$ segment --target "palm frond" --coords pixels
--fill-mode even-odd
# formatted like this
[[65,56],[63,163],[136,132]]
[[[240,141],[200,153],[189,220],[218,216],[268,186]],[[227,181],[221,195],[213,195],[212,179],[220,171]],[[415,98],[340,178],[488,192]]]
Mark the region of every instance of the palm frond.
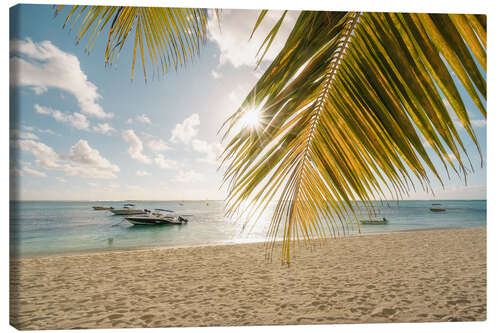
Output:
[[[202,43],[206,41],[207,33],[208,10],[200,8],[170,8],[148,7],[98,6],[83,6],[75,5],[70,10],[67,16],[63,28],[70,24],[72,28],[77,24],[76,39],[79,43],[86,35],[88,38],[86,46],[87,51],[91,52],[98,37],[103,31],[107,30],[107,40],[105,52],[105,65],[112,65],[114,60],[122,50],[130,33],[134,36],[134,43],[131,74],[132,80],[134,76],[138,45],[142,64],[142,72],[146,81],[146,67],[145,50],[147,50],[149,61],[155,71],[165,73],[172,68],[176,70],[198,54]],[[61,5],[55,8],[56,15],[62,10],[63,6]],[[219,18],[219,10],[215,9],[215,16]]]
[[[480,15],[439,15],[394,13],[306,12],[301,13],[284,47],[254,87],[238,110],[221,127],[227,142],[221,161],[228,164],[223,179],[228,184],[227,213],[245,219],[247,224],[257,221],[267,207],[277,201],[268,234],[268,250],[272,250],[280,234],[282,241],[282,261],[290,262],[295,241],[325,238],[360,230],[355,208],[359,205],[370,208],[372,199],[402,198],[418,186],[431,192],[430,180],[431,174],[442,183],[442,177],[430,156],[435,155],[445,168],[466,178],[468,153],[452,119],[453,112],[482,154],[467,111],[452,74],[454,73],[482,114],[486,117],[486,20]],[[256,108],[260,111],[261,128],[239,128],[246,112]]]

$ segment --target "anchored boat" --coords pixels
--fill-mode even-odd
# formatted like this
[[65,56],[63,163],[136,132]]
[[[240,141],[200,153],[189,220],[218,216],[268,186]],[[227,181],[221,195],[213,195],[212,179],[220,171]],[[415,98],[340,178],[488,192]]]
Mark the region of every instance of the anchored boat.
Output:
[[146,210],[146,214],[134,216],[130,216],[124,217],[127,221],[135,225],[155,225],[178,224],[183,224],[188,222],[187,215],[173,215],[174,211],[170,210],[162,209],[155,209],[153,212]]
[[95,210],[110,210],[114,209],[113,207],[97,206],[95,206],[91,207]]
[[384,217],[383,218],[379,218],[367,219],[361,220],[359,221],[363,224],[380,225],[388,224],[388,220]]
[[133,204],[126,204],[120,209],[111,209],[110,211],[115,215],[131,215],[144,214],[146,210],[142,209],[135,209],[135,205]]
[[440,204],[432,204],[431,208],[430,206],[430,211],[435,212],[443,212],[447,210]]

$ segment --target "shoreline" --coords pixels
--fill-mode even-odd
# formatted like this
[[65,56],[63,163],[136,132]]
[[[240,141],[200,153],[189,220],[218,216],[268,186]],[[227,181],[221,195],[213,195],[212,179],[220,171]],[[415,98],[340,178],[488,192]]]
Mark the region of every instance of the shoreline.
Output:
[[[217,243],[205,244],[183,245],[175,245],[171,246],[165,245],[147,246],[114,247],[89,249],[77,251],[59,252],[36,254],[32,254],[21,256],[15,256],[10,253],[10,260],[38,259],[42,258],[65,257],[84,256],[86,255],[112,253],[125,253],[133,251],[141,251],[184,248],[198,248],[218,246],[230,246],[242,244],[265,244],[266,241],[259,240],[257,241],[245,241],[241,242],[233,241],[229,241]],[[332,237],[328,237],[325,242],[328,242],[355,237],[362,237],[374,235],[381,235],[392,234],[409,233],[425,231],[456,230],[469,229],[486,229],[486,225],[481,227],[443,228],[425,228],[405,230],[396,230],[385,232],[374,232],[358,233],[354,231],[351,233],[344,236],[340,236],[336,238]],[[277,246],[278,248],[282,241],[276,241]],[[313,240],[318,242],[318,239]]]
[[105,252],[82,255],[11,260],[10,323],[18,329],[36,329],[225,326],[405,322],[472,321],[486,320],[486,227],[476,228],[431,230],[415,232],[404,232],[339,238],[311,251],[305,247],[297,251],[291,265],[282,265],[279,257],[280,248],[276,249],[271,262],[265,260],[263,243],[252,243],[179,248],[159,248],[146,250]]

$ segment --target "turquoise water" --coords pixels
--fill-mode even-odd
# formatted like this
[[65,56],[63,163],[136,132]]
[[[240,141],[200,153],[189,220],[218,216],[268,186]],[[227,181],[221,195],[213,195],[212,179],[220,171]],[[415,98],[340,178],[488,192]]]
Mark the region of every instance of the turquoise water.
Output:
[[[97,250],[162,246],[184,246],[265,241],[267,227],[266,222],[270,221],[272,206],[250,232],[242,232],[242,223],[224,218],[224,201],[210,201],[208,205],[203,201],[185,201],[182,206],[177,202],[134,202],[138,208],[157,208],[172,209],[181,214],[193,214],[189,223],[182,225],[150,226],[134,226],[107,211],[94,211],[91,207],[96,205],[121,207],[124,202],[11,202],[10,221],[10,247],[12,255],[18,257],[93,251]],[[389,203],[383,206],[378,204],[377,215],[389,219],[389,225],[361,225],[361,233],[382,233],[439,228],[464,228],[486,226],[486,201],[440,201],[447,210],[441,213],[430,212],[429,208],[434,201],[402,201]]]

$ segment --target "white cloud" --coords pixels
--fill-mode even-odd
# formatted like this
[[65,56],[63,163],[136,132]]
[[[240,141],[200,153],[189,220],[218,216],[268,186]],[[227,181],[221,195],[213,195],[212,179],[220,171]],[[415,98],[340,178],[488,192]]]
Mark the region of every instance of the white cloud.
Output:
[[193,150],[200,153],[205,154],[204,158],[200,159],[201,161],[211,163],[216,163],[218,155],[222,152],[222,146],[217,143],[209,143],[203,140],[195,139],[198,133],[198,127],[200,124],[200,120],[198,115],[196,113],[185,119],[182,123],[177,124],[172,131],[172,135],[170,141],[174,143],[180,141],[186,144],[190,145]]
[[31,140],[16,140],[11,142],[15,145],[14,146],[18,147],[22,150],[30,152],[37,158],[36,164],[46,169],[56,169],[60,168],[60,163],[59,165],[60,158],[58,154],[50,147],[43,143]]
[[137,116],[136,119],[138,121],[145,124],[151,124],[151,120],[144,114]]
[[128,124],[133,124],[135,120],[136,121],[145,124],[150,124],[152,123],[150,119],[147,115],[143,114],[142,114],[132,118],[134,119],[130,118],[125,122]]
[[32,132],[35,131],[35,128],[31,126],[22,125],[22,127],[24,130]]
[[[44,41],[37,43],[28,38],[25,40],[14,40],[10,42],[10,51],[16,54],[10,58],[10,84],[13,86],[27,86],[32,88],[36,94],[41,94],[46,92],[50,88],[60,89],[73,95],[76,99],[81,111],[86,114],[100,118],[110,118],[114,115],[105,112],[98,102],[101,97],[98,92],[98,88],[93,83],[88,80],[87,76],[81,69],[79,60],[75,55],[64,52],[54,45],[49,41]],[[20,53],[24,58],[18,57]]]
[[58,110],[53,109],[49,107],[45,107],[35,104],[34,107],[37,113],[45,115],[49,115],[53,117],[56,121],[70,123],[74,127],[80,130],[88,130],[90,125],[88,120],[85,115],[75,112],[72,114],[65,113]]
[[60,181],[58,182],[66,183],[67,182],[64,178],[60,177],[56,177],[56,180]]
[[471,122],[472,126],[477,127],[485,127],[486,125],[486,120],[484,119],[475,119],[471,120]]
[[25,130],[30,132],[34,132],[36,131],[43,134],[48,134],[55,135],[57,134],[53,131],[49,129],[41,129],[30,126],[23,125],[20,127]]
[[198,128],[197,128],[200,123],[199,115],[196,113],[185,119],[182,123],[176,124],[175,128],[172,131],[172,135],[170,141],[175,143],[181,141],[186,144],[190,142],[192,138],[196,136],[198,132]]
[[47,134],[56,135],[58,135],[55,132],[49,129],[37,129],[38,132]]
[[[255,67],[257,60],[257,52],[262,43],[269,32],[282,15],[282,11],[270,10],[259,26],[251,40],[249,38],[254,27],[260,12],[259,10],[228,10],[223,11],[221,17],[220,28],[215,15],[211,15],[208,22],[209,30],[209,39],[213,40],[218,46],[220,50],[220,64],[230,63],[236,67],[245,65]],[[294,25],[299,13],[295,11],[289,11],[285,17],[279,31],[264,58],[265,61],[274,59],[284,45]]]
[[222,74],[218,72],[217,73],[214,69],[213,71],[212,69],[211,74],[214,79],[218,79],[222,77]]
[[[445,107],[450,114],[450,115],[455,126],[455,127],[459,128],[463,128],[464,127],[462,123],[456,114],[451,105],[446,99],[442,99],[443,103],[444,103]],[[472,126],[474,127],[481,128],[486,126],[486,119],[471,119],[470,121]]]
[[71,147],[70,154],[68,158],[71,161],[81,165],[87,165],[91,167],[107,168],[112,166],[106,159],[102,157],[98,151],[90,147],[86,140],[79,140],[75,145]]
[[210,163],[215,164],[217,163],[217,158],[222,151],[222,146],[218,143],[209,143],[203,140],[193,139],[191,143],[194,151],[205,154],[204,158],[200,159],[201,161]]
[[163,155],[164,154],[157,154],[154,160],[158,167],[159,167],[163,169],[173,169],[178,168],[179,165],[177,161],[165,158]]
[[109,162],[106,158],[102,157],[96,149],[91,148],[86,140],[79,140],[76,144],[71,147],[69,155],[60,155],[51,148],[43,143],[31,140],[16,140],[11,142],[22,150],[29,152],[35,156],[37,165],[42,168],[49,170],[56,170],[61,171],[70,176],[79,176],[83,178],[94,178],[99,179],[116,178],[116,173],[120,170],[118,166]]
[[25,173],[33,176],[40,177],[46,177],[46,174],[42,172],[28,167],[24,167],[23,170]]
[[34,133],[26,132],[15,129],[14,129],[10,131],[10,136],[11,138],[22,139],[31,139],[38,140],[39,138]]
[[175,182],[188,183],[194,182],[201,181],[204,179],[203,175],[197,172],[193,171],[186,171],[180,170],[178,174],[174,177],[173,181]]
[[137,172],[136,170],[136,175],[141,177],[146,176],[151,176],[151,173],[147,172],[148,171],[139,170]]
[[151,163],[151,159],[143,154],[143,144],[139,137],[136,135],[134,131],[130,129],[130,130],[123,131],[123,136],[125,140],[129,143],[129,147],[128,152],[130,156],[134,159],[146,164],[150,164]]
[[111,135],[112,132],[116,131],[114,128],[107,123],[100,123],[93,127],[93,130],[98,133],[109,135]]
[[[486,127],[487,121],[484,119],[470,119],[470,122],[473,127],[479,128]],[[455,114],[452,114],[451,117],[454,124],[457,128],[464,128],[463,124]]]
[[164,140],[160,139],[150,139],[146,141],[148,148],[155,152],[163,151],[171,149]]

